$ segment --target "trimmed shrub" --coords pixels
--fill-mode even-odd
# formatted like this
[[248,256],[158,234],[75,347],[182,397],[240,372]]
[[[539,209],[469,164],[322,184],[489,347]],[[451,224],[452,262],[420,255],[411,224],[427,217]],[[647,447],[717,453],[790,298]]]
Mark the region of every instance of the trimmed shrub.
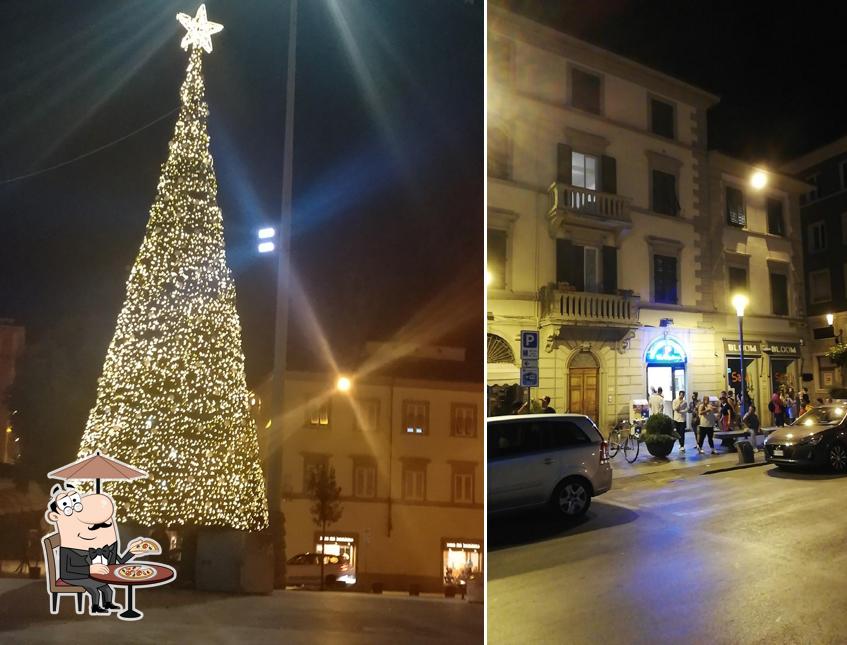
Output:
[[672,451],[675,441],[679,439],[679,435],[675,431],[673,420],[666,415],[659,413],[649,417],[646,423],[641,437],[651,455],[662,458],[666,457]]
[[645,424],[643,434],[646,435],[666,435],[676,437],[673,421],[670,416],[661,413],[650,416]]

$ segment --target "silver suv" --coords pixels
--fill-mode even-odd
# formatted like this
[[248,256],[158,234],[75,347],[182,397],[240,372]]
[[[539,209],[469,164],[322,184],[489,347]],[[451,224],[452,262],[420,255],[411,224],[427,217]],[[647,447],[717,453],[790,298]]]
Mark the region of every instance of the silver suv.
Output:
[[563,517],[578,517],[588,510],[592,497],[610,490],[612,483],[612,470],[609,462],[608,445],[593,422],[587,416],[572,414],[534,414],[490,417],[487,422],[488,460],[488,511],[495,512],[547,504]]

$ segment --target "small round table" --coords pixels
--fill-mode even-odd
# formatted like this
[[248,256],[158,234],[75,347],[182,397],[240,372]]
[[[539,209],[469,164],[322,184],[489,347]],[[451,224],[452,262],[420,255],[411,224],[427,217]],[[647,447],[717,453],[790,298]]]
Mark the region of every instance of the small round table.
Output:
[[[108,573],[102,574],[90,573],[89,576],[93,579],[113,585],[126,586],[126,607],[118,616],[124,620],[137,620],[143,617],[142,613],[136,610],[133,605],[135,586],[157,586],[165,584],[173,580],[177,572],[171,567],[165,564],[142,561],[130,561],[123,564],[106,565],[109,569]],[[117,575],[116,571],[122,566],[134,565],[151,567],[155,572],[153,576],[143,579],[126,579]]]

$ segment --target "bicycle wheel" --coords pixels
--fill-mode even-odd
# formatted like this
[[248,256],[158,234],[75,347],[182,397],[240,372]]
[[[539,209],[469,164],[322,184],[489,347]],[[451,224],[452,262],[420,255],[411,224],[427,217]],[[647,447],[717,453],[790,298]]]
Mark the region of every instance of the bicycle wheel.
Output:
[[614,458],[618,453],[621,447],[621,434],[620,430],[614,429],[610,432],[608,441],[609,443],[609,454],[610,458]]
[[637,437],[633,435],[628,435],[623,446],[626,460],[630,463],[634,463],[638,456],[639,450],[639,442]]

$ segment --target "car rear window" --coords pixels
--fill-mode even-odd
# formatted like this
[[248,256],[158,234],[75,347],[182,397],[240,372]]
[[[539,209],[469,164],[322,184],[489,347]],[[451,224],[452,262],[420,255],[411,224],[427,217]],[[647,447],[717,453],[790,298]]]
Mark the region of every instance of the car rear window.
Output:
[[529,419],[490,424],[488,428],[488,460],[502,459],[522,455],[570,448],[591,443],[589,437],[574,421],[562,419]]

